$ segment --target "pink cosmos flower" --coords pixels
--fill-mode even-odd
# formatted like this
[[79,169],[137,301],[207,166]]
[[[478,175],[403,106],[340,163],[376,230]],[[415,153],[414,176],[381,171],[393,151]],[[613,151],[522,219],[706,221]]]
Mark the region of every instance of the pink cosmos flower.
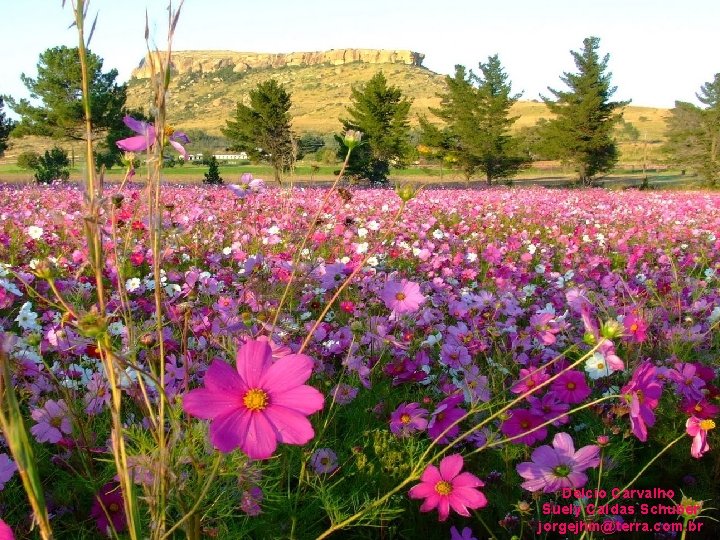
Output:
[[124,506],[124,499],[119,484],[111,482],[104,485],[97,494],[91,508],[90,514],[96,521],[97,526],[100,531],[108,537],[112,536],[112,529],[116,532],[121,532],[127,529],[127,523]]
[[[128,152],[141,152],[153,146],[156,141],[156,132],[153,124],[135,119],[128,115],[126,115],[123,120],[126,126],[139,135],[117,141],[116,145],[121,149]],[[181,154],[187,160],[187,152],[182,145],[191,142],[185,133],[173,131],[171,128],[166,129],[168,138],[167,142]]]
[[627,339],[628,339],[637,343],[643,343],[647,338],[647,331],[648,325],[644,320],[631,313],[623,319],[623,323]]
[[422,431],[427,427],[428,421],[426,417],[429,412],[425,409],[420,407],[419,403],[403,403],[391,414],[390,423],[390,429],[393,434],[400,437],[406,437],[417,431]]
[[557,433],[553,439],[553,446],[544,445],[537,448],[533,451],[530,462],[524,462],[517,465],[516,470],[526,481],[521,484],[523,488],[533,492],[542,490],[546,493],[552,493],[564,488],[577,488],[582,487],[587,483],[588,477],[584,472],[587,468],[599,466],[600,460],[599,453],[600,447],[596,445],[588,445],[575,452],[573,440],[568,433]]
[[388,281],[385,285],[381,297],[388,309],[392,310],[394,315],[398,315],[417,311],[420,305],[425,301],[425,297],[421,294],[419,284],[404,279],[400,282],[394,281]]
[[446,521],[451,508],[462,516],[469,516],[469,509],[477,509],[486,506],[488,502],[484,494],[475,488],[484,486],[483,482],[476,476],[468,472],[460,472],[464,463],[461,454],[453,454],[442,459],[439,468],[429,464],[420,478],[420,483],[412,487],[409,492],[409,496],[414,499],[425,499],[419,510],[427,512],[437,508],[440,521]]
[[67,405],[63,400],[56,401],[48,399],[45,403],[43,407],[33,410],[31,414],[32,418],[37,422],[30,430],[37,441],[41,443],[45,442],[56,443],[62,439],[63,434],[72,434],[72,428]]
[[7,454],[3,453],[0,456],[0,491],[4,488],[5,482],[6,484],[17,470],[17,465]]
[[545,373],[544,369],[535,369],[521,368],[519,375],[519,379],[510,389],[513,393],[522,395],[536,388],[551,377]]
[[570,404],[580,403],[590,395],[591,391],[586,381],[585,376],[582,372],[575,370],[571,370],[563,373],[551,384],[551,391],[557,396],[560,401]]
[[12,531],[8,525],[0,518],[0,540],[14,540],[15,538]]
[[273,453],[279,443],[303,445],[314,437],[314,431],[306,416],[323,409],[324,397],[314,388],[304,384],[312,373],[313,361],[310,357],[300,354],[288,354],[273,362],[271,349],[267,341],[249,339],[238,351],[235,369],[221,360],[215,360],[209,367],[204,380],[205,387],[193,390],[184,396],[183,408],[189,415],[211,420],[210,437],[215,447],[224,453],[239,448],[252,459],[268,459]]
[[647,426],[653,426],[655,422],[654,410],[658,405],[662,392],[662,383],[657,377],[657,368],[649,361],[644,361],[635,371],[631,379],[621,390],[621,394],[630,407],[630,418],[632,431],[639,440],[643,442],[647,441]]
[[691,447],[691,455],[695,458],[699,458],[706,452],[710,450],[710,448],[707,442],[707,435],[708,431],[715,428],[716,426],[714,421],[710,419],[700,419],[692,415],[686,422],[686,433],[694,438]]

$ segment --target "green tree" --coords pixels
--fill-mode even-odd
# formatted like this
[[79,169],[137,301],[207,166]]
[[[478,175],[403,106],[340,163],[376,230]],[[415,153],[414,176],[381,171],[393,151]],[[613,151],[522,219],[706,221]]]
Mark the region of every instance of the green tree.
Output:
[[16,162],[17,166],[23,169],[31,170],[35,169],[39,160],[40,156],[37,152],[29,150],[25,151],[18,155]]
[[703,84],[697,98],[706,108],[702,108],[690,103],[677,101],[667,120],[667,141],[663,149],[669,156],[672,162],[682,167],[691,169],[701,176],[710,187],[716,187],[720,180],[720,73],[714,75],[714,81]]
[[611,86],[611,73],[606,72],[609,59],[609,53],[601,59],[598,53],[600,38],[590,37],[584,40],[583,50],[579,52],[571,51],[578,73],[565,73],[559,78],[568,87],[568,91],[556,90],[548,87],[555,100],[541,96],[546,105],[555,117],[546,123],[543,135],[554,149],[554,153],[565,162],[573,164],[578,175],[578,181],[584,185],[589,185],[599,173],[606,173],[616,164],[618,157],[617,145],[613,137],[614,126],[622,117],[621,109],[630,102],[614,102],[609,100],[617,88]]
[[56,146],[42,155],[33,163],[32,168],[35,172],[34,176],[37,183],[42,184],[49,184],[56,180],[67,181],[70,175],[69,168],[70,163],[67,152]]
[[300,138],[297,142],[297,159],[302,159],[307,155],[316,153],[325,146],[325,141],[321,135],[310,133],[306,133],[300,137]]
[[14,123],[11,119],[6,119],[5,114],[3,111],[4,106],[4,102],[2,97],[0,95],[0,157],[3,155],[8,146],[7,141],[10,133],[14,127]]
[[[81,92],[81,70],[77,48],[60,47],[50,48],[40,54],[37,70],[37,78],[32,78],[22,73],[21,79],[33,99],[40,102],[36,106],[26,99],[16,100],[8,99],[9,105],[21,118],[16,130],[17,136],[28,135],[48,136],[57,139],[83,140],[84,136],[84,115]],[[105,139],[98,150],[101,155],[99,162],[108,165],[119,163],[121,153],[114,142],[133,133],[121,122],[125,112],[127,87],[116,83],[117,73],[115,69],[103,74],[103,59],[88,50],[88,68],[91,98],[91,115],[95,139]]]
[[[369,179],[372,183],[387,183],[391,165],[399,168],[403,166],[411,148],[409,141],[410,128],[408,118],[412,101],[404,97],[399,87],[388,86],[387,80],[382,71],[372,77],[366,84],[353,87],[351,97],[351,105],[347,108],[348,119],[341,119],[343,131],[354,130],[363,132],[362,144],[355,148],[351,154],[347,172],[350,176]],[[341,135],[335,135],[339,146],[338,154],[343,160],[348,151]]]
[[274,78],[257,85],[250,93],[250,106],[238,102],[234,118],[226,122],[227,127],[221,131],[227,137],[233,150],[244,151],[253,159],[268,161],[273,167],[275,180],[281,184],[281,172],[287,168],[293,159],[293,151],[290,110],[291,104],[291,94]]
[[216,158],[213,154],[209,159],[207,163],[208,167],[208,172],[204,173],[204,178],[203,183],[208,184],[219,185],[225,183],[219,173],[219,168],[218,163]]
[[[493,180],[513,176],[528,162],[528,156],[522,154],[517,140],[509,132],[517,117],[510,116],[510,109],[522,94],[513,94],[510,83],[497,54],[489,57],[486,63],[479,62],[480,75],[468,72],[464,66],[457,65],[454,77],[446,77],[447,91],[440,95],[442,101],[439,109],[431,109],[432,113],[445,121],[445,140],[450,143],[451,150],[469,180],[478,170],[483,173],[488,184],[492,184]],[[427,124],[422,125],[427,139],[437,138]]]

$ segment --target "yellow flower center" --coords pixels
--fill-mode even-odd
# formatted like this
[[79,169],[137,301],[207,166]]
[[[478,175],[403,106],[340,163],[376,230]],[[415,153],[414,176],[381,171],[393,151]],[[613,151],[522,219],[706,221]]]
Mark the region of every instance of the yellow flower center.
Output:
[[605,365],[604,362],[598,362],[596,366],[596,369],[599,370],[603,370],[605,369]]
[[165,126],[164,131],[164,135],[169,138],[170,137],[174,134],[175,130],[172,126],[168,124],[168,125]]
[[398,292],[395,297],[396,297],[397,300],[400,301],[404,300],[406,297],[406,295],[402,292]]
[[630,327],[630,331],[632,332],[636,332],[638,329],[638,325],[635,323],[633,323]]
[[407,424],[409,423],[411,419],[410,415],[406,414],[402,414],[400,418],[400,422],[403,424]]
[[243,402],[246,408],[252,411],[258,411],[263,410],[267,407],[268,399],[266,392],[258,388],[253,388],[248,391],[243,398]]
[[108,509],[109,513],[115,513],[119,511],[119,509],[120,509],[118,504],[113,502],[108,505]]
[[435,491],[440,495],[446,496],[452,493],[453,489],[452,484],[446,481],[439,481],[435,486]]
[[715,422],[710,419],[706,419],[701,421],[699,425],[701,429],[707,431],[715,428],[716,426]]
[[695,404],[694,410],[697,412],[701,412],[703,409],[703,407],[698,404],[696,406]]
[[576,388],[576,384],[573,382],[568,382],[566,386],[567,389],[569,390],[573,390]]

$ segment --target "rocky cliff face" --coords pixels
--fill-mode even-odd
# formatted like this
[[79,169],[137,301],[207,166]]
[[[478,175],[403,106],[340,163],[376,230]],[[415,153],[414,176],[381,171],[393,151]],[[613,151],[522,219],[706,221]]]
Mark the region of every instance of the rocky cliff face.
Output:
[[[329,51],[281,53],[255,53],[228,51],[177,51],[172,54],[172,69],[179,74],[194,72],[206,73],[229,67],[236,72],[244,72],[252,69],[277,68],[288,66],[329,65],[339,65],[357,62],[372,64],[398,63],[408,65],[421,66],[425,54],[404,50],[350,49],[333,49]],[[151,73],[149,58],[146,56],[132,73],[132,77],[138,79],[149,78]]]

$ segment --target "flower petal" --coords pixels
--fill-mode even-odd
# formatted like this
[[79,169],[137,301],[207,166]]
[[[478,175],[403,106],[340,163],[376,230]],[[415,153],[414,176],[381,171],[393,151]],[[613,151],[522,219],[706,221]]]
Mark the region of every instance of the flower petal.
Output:
[[553,439],[553,445],[555,449],[564,455],[569,456],[573,456],[575,452],[574,445],[572,438],[569,434],[565,433],[557,433]]
[[216,448],[222,452],[230,452],[238,447],[242,448],[245,444],[246,435],[250,421],[252,416],[251,412],[245,409],[216,417],[210,425],[210,437],[211,441]]
[[442,459],[439,466],[440,474],[445,481],[450,481],[458,475],[462,468],[464,463],[463,458],[460,454],[453,454]]
[[150,138],[142,135],[139,135],[116,141],[116,145],[122,150],[130,152],[138,152],[146,150],[152,143]]
[[314,361],[307,355],[290,354],[282,357],[272,364],[263,375],[259,382],[261,387],[271,393],[281,393],[287,390],[304,384],[309,378],[312,372]]
[[169,144],[177,151],[182,155],[185,160],[189,159],[188,158],[187,152],[183,146],[178,142],[171,139],[170,141],[169,139]]
[[277,447],[277,440],[275,431],[264,413],[251,413],[250,420],[247,430],[246,436],[241,448],[251,459],[265,459],[270,458]]
[[440,473],[437,467],[433,465],[428,465],[422,474],[420,480],[424,483],[429,483],[435,486],[438,482],[442,480]]
[[241,397],[232,395],[224,392],[217,392],[204,388],[200,388],[191,391],[184,395],[182,405],[184,411],[192,416],[204,419],[211,419],[243,410]]
[[244,384],[243,380],[235,369],[229,364],[217,359],[212,362],[205,374],[203,382],[207,389],[214,391],[218,391],[230,394],[234,394],[240,397],[247,392],[248,386]]
[[238,351],[236,361],[237,371],[245,383],[250,388],[258,388],[261,379],[271,364],[271,349],[267,342],[253,339],[249,339]]
[[265,412],[265,416],[269,421],[275,430],[277,440],[281,443],[302,445],[306,443],[314,437],[314,431],[308,419],[302,414],[292,409],[275,405],[271,405]]
[[311,386],[303,385],[285,391],[281,393],[269,392],[270,402],[272,405],[276,405],[292,409],[302,414],[307,415],[314,413],[322,409],[324,405],[324,396],[317,390]]
[[127,115],[123,119],[123,121],[127,127],[134,131],[134,132],[144,136],[147,134],[149,127],[153,126],[144,121],[138,120],[131,116]]

